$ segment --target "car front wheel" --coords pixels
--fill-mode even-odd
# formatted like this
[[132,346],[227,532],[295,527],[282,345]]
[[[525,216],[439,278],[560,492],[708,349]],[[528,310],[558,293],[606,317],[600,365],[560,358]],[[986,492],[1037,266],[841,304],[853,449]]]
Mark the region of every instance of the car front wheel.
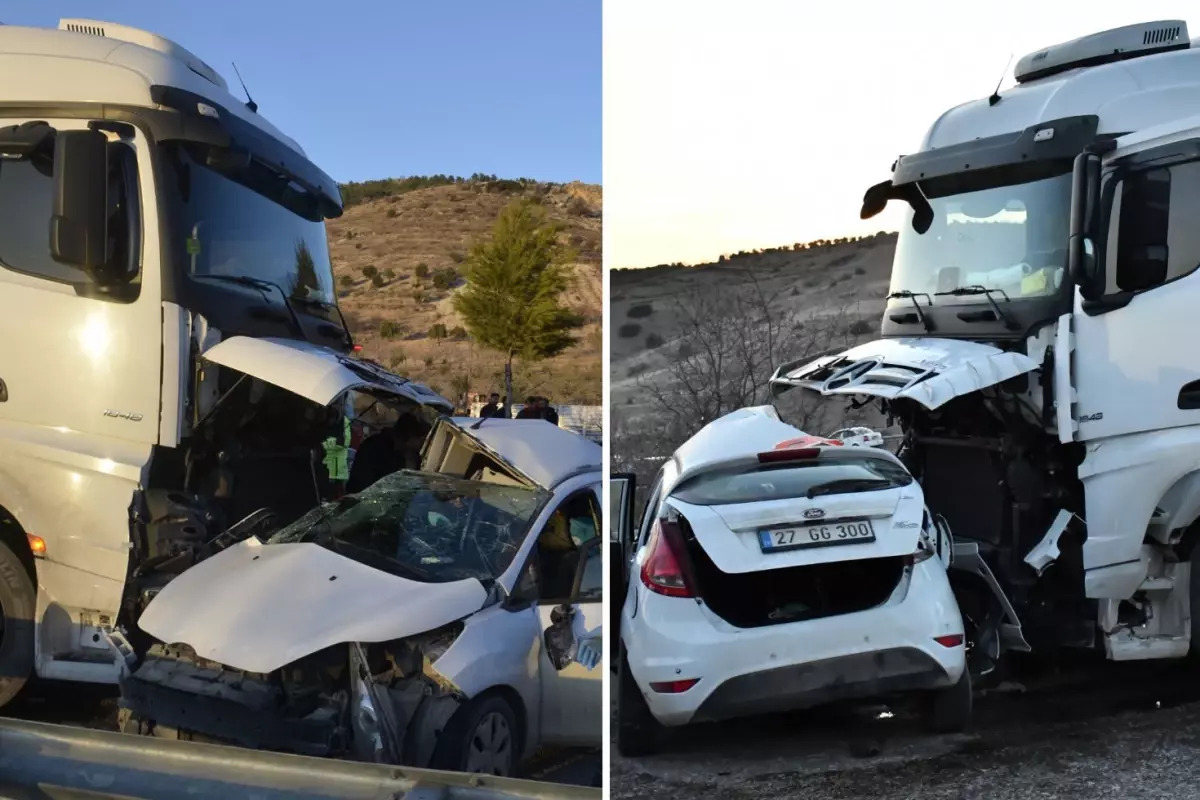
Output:
[[508,701],[498,694],[473,699],[457,711],[439,737],[431,765],[437,769],[494,775],[504,777],[513,776],[517,770],[520,746],[516,715]]

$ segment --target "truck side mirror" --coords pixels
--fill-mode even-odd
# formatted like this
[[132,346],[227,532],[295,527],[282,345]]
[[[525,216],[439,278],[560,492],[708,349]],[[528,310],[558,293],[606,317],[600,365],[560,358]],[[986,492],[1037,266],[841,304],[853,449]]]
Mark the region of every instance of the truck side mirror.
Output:
[[53,163],[54,195],[50,231],[50,253],[55,261],[77,267],[93,278],[104,270],[108,260],[108,138],[98,130],[59,131],[56,138]]
[[1099,273],[1094,236],[1097,215],[1100,178],[1100,155],[1085,151],[1075,158],[1073,170],[1070,228],[1068,244],[1068,272],[1073,283],[1078,286],[1085,299],[1094,299],[1103,293],[1103,282]]

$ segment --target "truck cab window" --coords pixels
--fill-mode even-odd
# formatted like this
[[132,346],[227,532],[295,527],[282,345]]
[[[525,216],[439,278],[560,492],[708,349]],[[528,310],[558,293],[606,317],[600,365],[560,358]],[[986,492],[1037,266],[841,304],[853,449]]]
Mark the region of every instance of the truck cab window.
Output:
[[1110,236],[1108,252],[1115,253],[1115,268],[1109,270],[1109,292],[1134,292],[1147,290],[1188,274],[1200,266],[1200,224],[1200,162],[1190,162],[1167,167],[1155,168],[1127,175],[1118,187],[1114,202],[1112,219],[1116,221]]
[[[95,283],[84,271],[74,266],[55,261],[50,254],[49,233],[54,187],[51,158],[34,158],[0,161],[0,263],[4,268],[57,282],[87,286]],[[124,273],[132,276],[130,283],[138,282],[140,251],[140,207],[138,194],[136,155],[132,148],[119,142],[109,144],[109,218],[110,258],[130,266]]]

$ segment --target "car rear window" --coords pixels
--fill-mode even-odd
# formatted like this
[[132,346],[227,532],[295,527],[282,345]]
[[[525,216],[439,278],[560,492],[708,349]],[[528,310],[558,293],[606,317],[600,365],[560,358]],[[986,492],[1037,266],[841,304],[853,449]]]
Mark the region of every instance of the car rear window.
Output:
[[822,487],[836,488],[838,494],[887,489],[908,485],[913,479],[904,468],[884,458],[865,457],[852,459],[819,459],[781,464],[758,464],[713,470],[684,481],[671,495],[683,502],[695,505],[719,505],[756,502],[802,497]]

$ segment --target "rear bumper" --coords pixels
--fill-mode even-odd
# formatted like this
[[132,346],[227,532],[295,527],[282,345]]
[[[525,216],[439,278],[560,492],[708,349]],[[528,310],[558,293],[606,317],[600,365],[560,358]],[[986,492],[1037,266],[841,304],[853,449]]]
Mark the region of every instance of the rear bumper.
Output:
[[[649,592],[639,581],[624,608],[621,632],[631,672],[656,720],[667,726],[808,707],[836,700],[866,698],[898,692],[934,689],[955,684],[965,667],[965,647],[943,647],[933,637],[964,633],[961,617],[943,566],[935,558],[914,567],[906,593],[881,606],[859,612],[825,618],[753,628],[734,628],[697,600],[665,597]],[[687,692],[667,693],[653,691],[651,683],[699,679]]]
[[727,679],[711,692],[691,717],[690,722],[711,721],[804,708],[842,700],[937,688],[953,682],[944,667],[928,654],[914,647],[907,647],[842,656],[740,675]]

